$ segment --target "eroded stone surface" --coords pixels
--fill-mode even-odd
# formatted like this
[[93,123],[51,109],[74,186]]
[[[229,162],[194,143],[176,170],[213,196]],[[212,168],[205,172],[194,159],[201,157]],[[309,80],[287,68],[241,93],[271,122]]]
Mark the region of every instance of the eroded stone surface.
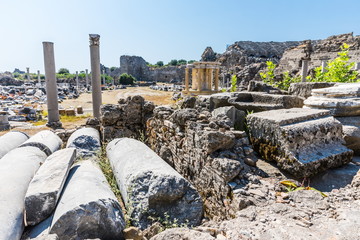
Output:
[[22,233],[24,228],[24,216],[23,212],[25,195],[31,180],[43,161],[47,158],[46,154],[37,147],[28,146],[26,147],[16,148],[8,153],[1,159],[0,170],[0,239],[20,239]]
[[60,150],[50,155],[42,165],[31,181],[25,197],[25,219],[27,225],[33,225],[37,224],[48,217],[54,211],[70,169],[76,157],[76,150],[73,148],[69,148]]
[[169,218],[169,221],[175,221],[176,217],[178,224],[198,225],[201,221],[203,210],[203,205],[200,197],[195,188],[170,166],[148,147],[144,144],[134,139],[126,138],[120,138],[110,142],[107,147],[107,154],[124,200],[130,205],[128,209],[129,213],[133,220],[133,224],[143,230],[152,224],[153,220],[158,218],[162,219]]
[[122,230],[126,227],[120,205],[108,184],[105,177],[99,168],[89,160],[86,160],[73,167],[70,171],[65,187],[55,211],[52,223],[50,230],[50,234],[57,234],[60,239],[68,240],[71,239],[92,239],[96,238],[105,239],[123,239]]
[[101,145],[100,136],[99,131],[94,128],[89,127],[87,128],[82,128],[77,130],[73,133],[72,133],[67,142],[66,148],[76,148],[77,150],[77,154],[78,158],[82,158],[83,159],[89,157],[94,156],[100,151]]
[[62,140],[53,132],[49,130],[44,130],[37,133],[22,144],[20,147],[31,146],[37,147],[43,151],[49,156],[50,155],[54,152],[61,148],[62,142]]
[[300,109],[280,110],[276,110],[248,115],[248,125],[251,136],[251,140],[256,151],[260,153],[264,159],[271,161],[276,161],[279,167],[299,177],[305,177],[313,175],[320,171],[333,167],[337,167],[350,162],[353,154],[351,150],[342,145],[343,141],[342,134],[342,127],[341,123],[330,116],[325,116],[329,113],[322,110],[304,109]]
[[0,159],[7,153],[13,149],[14,149],[23,143],[29,138],[25,133],[14,131],[10,132],[9,132],[0,137]]

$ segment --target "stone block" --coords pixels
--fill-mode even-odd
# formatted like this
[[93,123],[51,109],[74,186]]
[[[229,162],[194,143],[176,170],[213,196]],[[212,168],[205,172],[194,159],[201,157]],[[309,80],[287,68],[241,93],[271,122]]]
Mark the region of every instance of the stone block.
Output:
[[360,155],[360,116],[353,116],[349,117],[337,117],[335,118],[343,124],[343,135],[345,142],[345,146],[353,150],[355,155]]
[[297,83],[292,83],[290,84],[289,93],[290,95],[294,95],[302,97],[307,98],[311,96],[311,92],[313,89],[326,88],[330,87],[335,85],[335,83],[327,82],[301,82]]
[[147,146],[141,142],[134,139],[126,138],[120,138],[110,142],[107,147],[107,154],[124,201],[129,204],[128,210],[135,226],[143,230],[150,226],[152,222],[151,218],[159,218],[163,219],[168,218],[169,222],[177,219],[178,224],[199,225],[201,220],[203,211],[202,200],[194,187]]
[[67,148],[56,152],[49,156],[39,169],[30,183],[30,184],[25,197],[25,225],[35,225],[46,219],[54,211],[70,169],[76,157],[76,149],[72,148]]
[[258,151],[265,160],[276,161],[279,167],[298,177],[308,177],[326,169],[343,165],[351,161],[353,155],[353,151],[342,145],[344,141],[342,137],[342,127],[341,123],[329,115],[329,111],[310,109],[293,108],[287,109],[275,110],[252,114],[247,117],[251,140],[255,150]]
[[76,110],[77,114],[83,114],[84,112],[83,111],[83,107],[81,106],[77,106]]
[[76,116],[76,112],[74,108],[70,108],[65,110],[65,115],[68,116]]
[[0,136],[0,159],[7,153],[13,149],[14,149],[19,146],[23,143],[29,138],[27,134],[20,132],[16,131],[12,131],[7,133],[2,136]]
[[64,189],[59,202],[56,208],[50,229],[50,234],[57,234],[60,239],[92,239],[96,238],[103,239],[123,239],[123,232],[125,224],[121,208],[119,203],[107,182],[105,177],[99,168],[94,163],[89,160],[82,161],[71,169]]
[[332,87],[327,88],[315,89],[312,90],[312,96],[304,101],[304,107],[308,108],[317,109],[325,109],[330,111],[331,115],[339,117],[344,116],[356,116],[360,115],[360,83],[349,83],[347,84],[338,84]]
[[228,101],[230,104],[240,110],[252,112],[256,112],[272,110],[277,109],[284,109],[302,107],[304,99],[301,97],[286,95],[271,94],[256,92],[241,92],[232,94],[232,97]]
[[244,130],[244,125],[246,113],[244,111],[236,109],[234,106],[226,106],[228,107],[223,107],[217,108],[212,111],[212,116],[215,117],[219,116],[220,115],[224,115],[228,117],[231,121],[232,122],[232,126],[230,127],[234,127],[239,130]]

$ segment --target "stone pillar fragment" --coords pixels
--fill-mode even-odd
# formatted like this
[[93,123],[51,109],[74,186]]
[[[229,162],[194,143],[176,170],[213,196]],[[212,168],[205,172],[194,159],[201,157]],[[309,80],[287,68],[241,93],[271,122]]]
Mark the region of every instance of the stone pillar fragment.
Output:
[[41,87],[41,81],[40,72],[38,69],[37,74],[38,79],[38,83]]
[[188,92],[189,90],[189,69],[187,68],[185,68],[185,91]]
[[27,72],[27,81],[30,82],[30,76],[29,67],[26,68]]
[[302,62],[302,67],[301,72],[302,82],[306,82],[306,79],[308,70],[308,66],[309,60],[305,59],[303,59]]
[[0,137],[0,159],[7,153],[13,149],[14,149],[19,146],[27,140],[28,140],[29,136],[24,133],[16,131],[11,131],[13,132],[9,132]]
[[76,149],[72,148],[68,148],[66,149],[60,150],[49,156],[37,172],[31,182],[27,191],[25,199],[25,225],[35,225],[46,219],[54,211],[70,169],[76,157]]
[[8,115],[6,111],[0,111],[0,131],[11,129],[9,128],[11,127],[8,120]]
[[356,71],[360,69],[360,62],[355,62],[354,69]]
[[218,91],[219,91],[219,69],[216,69],[215,72],[215,77],[214,81],[215,89],[213,90]]
[[91,34],[89,35],[90,41],[90,48],[91,66],[92,80],[91,78],[92,86],[92,90],[93,112],[93,116],[98,119],[100,119],[100,107],[102,104],[101,88],[100,75],[100,62],[99,43],[100,35],[96,34]]
[[321,65],[321,72],[324,73],[326,72],[327,62],[326,60],[322,60]]
[[129,206],[128,210],[131,218],[136,220],[133,224],[141,229],[147,228],[152,222],[150,218],[164,218],[166,214],[171,222],[176,218],[179,224],[186,224],[195,226],[199,224],[201,220],[203,211],[201,198],[193,186],[153,151],[143,143],[134,139],[128,138],[119,138],[110,142],[107,147],[107,154],[117,182],[124,200]]
[[57,234],[60,239],[92,239],[96,238],[103,239],[123,239],[122,231],[124,230],[125,224],[124,218],[121,209],[120,205],[101,170],[90,160],[82,161],[71,169],[64,189],[61,197],[55,211],[50,230],[50,234]]
[[48,119],[47,126],[55,128],[61,127],[61,124],[59,116],[58,101],[58,93],[56,79],[55,63],[54,54],[54,47],[52,42],[43,42],[44,57],[45,73],[46,91],[47,97]]
[[105,70],[102,70],[102,84],[105,85],[106,84],[105,77]]
[[79,84],[79,80],[78,71],[76,71],[76,88],[78,92],[80,88]]
[[29,147],[16,148],[8,153],[1,159],[0,170],[0,216],[0,238],[5,240],[20,239],[22,233],[24,229],[24,198],[30,182],[36,172],[42,163],[46,158],[46,154],[38,148],[29,146]]
[[86,84],[86,88],[87,90],[89,86],[88,75],[88,69],[85,69],[85,76]]
[[101,150],[101,144],[99,131],[94,128],[89,127],[87,128],[82,128],[75,131],[68,139],[66,147],[69,148],[76,148],[78,152],[77,156],[83,158],[94,156]]
[[61,148],[62,142],[62,140],[53,132],[49,130],[44,130],[39,132],[20,145],[20,147],[32,146],[37,147],[40,149],[48,156],[55,152],[56,151]]

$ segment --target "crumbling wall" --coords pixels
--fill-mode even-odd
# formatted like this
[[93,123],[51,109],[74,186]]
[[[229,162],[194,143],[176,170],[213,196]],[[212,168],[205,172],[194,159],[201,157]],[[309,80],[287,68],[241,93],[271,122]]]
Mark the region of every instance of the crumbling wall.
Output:
[[151,115],[153,110],[155,106],[152,102],[145,101],[143,97],[139,96],[132,96],[125,99],[119,99],[118,104],[106,104],[101,106],[101,117],[100,119],[101,125],[100,129],[102,134],[102,140],[105,142],[111,141],[113,139],[123,137],[134,137],[138,139],[144,136],[146,121]]
[[236,193],[246,185],[249,181],[250,176],[256,174],[257,169],[251,166],[255,166],[257,160],[249,143],[246,133],[242,131],[231,130],[228,124],[226,117],[218,118],[213,118],[210,112],[206,111],[201,112],[196,109],[186,109],[174,110],[169,107],[161,106],[154,109],[154,116],[147,121],[147,127],[148,145],[176,170],[193,184],[197,189],[204,201],[205,211],[205,215],[212,218],[218,218],[222,219],[228,217],[235,216],[235,212],[251,203],[244,201],[240,201]]

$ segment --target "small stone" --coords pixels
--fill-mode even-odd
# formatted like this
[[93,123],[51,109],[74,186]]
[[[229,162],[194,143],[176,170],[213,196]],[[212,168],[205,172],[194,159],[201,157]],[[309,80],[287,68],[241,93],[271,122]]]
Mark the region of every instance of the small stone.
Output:
[[125,238],[126,239],[139,240],[143,240],[143,235],[142,233],[138,228],[134,227],[131,227],[127,228],[123,230],[123,234]]

